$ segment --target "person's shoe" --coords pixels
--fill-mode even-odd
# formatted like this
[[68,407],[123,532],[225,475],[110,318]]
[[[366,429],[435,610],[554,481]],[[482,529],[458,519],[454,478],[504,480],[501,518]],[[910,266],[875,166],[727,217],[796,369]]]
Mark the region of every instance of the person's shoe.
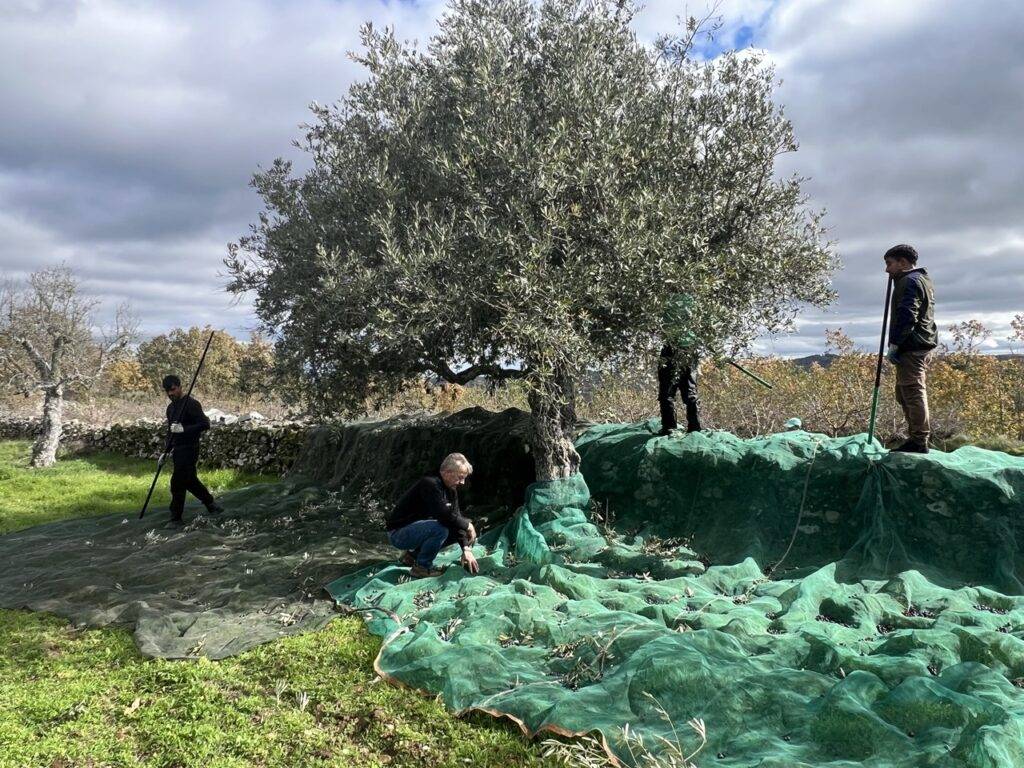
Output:
[[417,579],[431,577],[441,576],[444,571],[432,568],[429,569],[417,564],[411,567],[410,572],[410,577]]
[[211,502],[211,503],[205,507],[209,515],[219,515],[225,511],[222,506],[215,502]]
[[179,517],[171,517],[164,526],[165,528],[180,529],[184,527],[184,522],[183,518]]
[[697,426],[688,427],[686,431],[688,433],[687,434],[695,432],[701,432],[702,430],[701,426],[699,425],[695,425]]
[[928,454],[929,452],[927,445],[923,445],[913,440],[907,440],[899,446],[892,449],[892,452],[914,453],[921,454]]
[[675,430],[673,429],[662,429],[657,433],[659,437],[660,436],[665,437],[672,435]]
[[416,565],[415,558],[411,551],[407,551],[403,553],[400,559],[401,565],[408,567],[412,567]]

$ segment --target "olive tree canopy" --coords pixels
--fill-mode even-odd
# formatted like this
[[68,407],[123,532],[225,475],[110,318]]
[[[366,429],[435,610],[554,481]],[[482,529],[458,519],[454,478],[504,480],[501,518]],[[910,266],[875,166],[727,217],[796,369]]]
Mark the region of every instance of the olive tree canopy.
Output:
[[576,382],[583,371],[625,361],[647,366],[662,334],[665,303],[681,291],[693,299],[693,337],[710,354],[741,349],[760,333],[784,330],[802,302],[821,305],[831,300],[828,278],[834,262],[817,213],[806,212],[798,179],[775,178],[775,159],[796,149],[790,125],[772,99],[774,73],[753,55],[727,54],[707,63],[691,55],[694,23],[648,47],[631,30],[632,3],[577,0],[453,0],[425,50],[398,41],[392,31],[363,30],[364,51],[355,57],[368,71],[335,106],[317,106],[303,144],[311,168],[299,176],[281,159],[253,179],[266,207],[250,234],[229,247],[230,289],[254,292],[257,313],[278,340],[279,361],[302,380],[308,402],[325,410],[354,412],[393,396],[412,379],[427,374],[461,385],[476,377],[526,379],[535,423],[534,450],[540,479],[569,475],[579,462],[571,445]]

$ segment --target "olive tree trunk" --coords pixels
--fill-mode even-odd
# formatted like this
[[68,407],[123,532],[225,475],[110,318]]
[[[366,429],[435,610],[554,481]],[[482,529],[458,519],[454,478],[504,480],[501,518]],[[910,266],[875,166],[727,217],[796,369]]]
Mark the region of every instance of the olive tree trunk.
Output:
[[579,471],[580,457],[574,446],[576,385],[568,371],[560,369],[530,391],[529,400],[532,416],[531,446],[534,456],[537,481],[543,481],[570,477]]
[[44,398],[42,422],[42,432],[33,445],[30,465],[37,468],[52,466],[56,461],[56,455],[62,434],[64,394],[62,386],[54,386],[44,389]]

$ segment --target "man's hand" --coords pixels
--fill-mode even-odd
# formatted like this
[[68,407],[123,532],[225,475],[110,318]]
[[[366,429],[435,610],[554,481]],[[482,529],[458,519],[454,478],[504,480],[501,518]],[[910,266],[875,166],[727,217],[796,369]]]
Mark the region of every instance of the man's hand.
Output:
[[890,344],[886,356],[887,360],[894,365],[898,365],[899,361],[898,348],[896,344]]
[[477,536],[474,525],[470,522],[467,528],[467,533],[469,537],[469,544],[471,545],[476,542]]
[[184,432],[184,426],[179,422],[175,422],[170,425],[170,432],[176,434],[180,434]]
[[477,574],[479,571],[479,564],[472,552],[467,546],[462,549],[462,554],[461,561],[464,568],[471,574]]

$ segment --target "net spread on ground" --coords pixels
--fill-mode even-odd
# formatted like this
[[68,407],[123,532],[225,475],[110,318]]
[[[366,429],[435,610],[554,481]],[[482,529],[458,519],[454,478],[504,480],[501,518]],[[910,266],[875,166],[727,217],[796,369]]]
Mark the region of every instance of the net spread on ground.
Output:
[[831,438],[799,431],[746,440],[719,431],[658,438],[653,423],[593,426],[580,437],[581,476],[530,486],[524,506],[476,545],[481,574],[465,574],[451,549],[438,560],[449,567],[438,577],[411,581],[384,540],[379,507],[301,477],[228,494],[226,518],[197,518],[185,532],[167,532],[158,523],[105,517],[56,523],[0,537],[0,605],[51,611],[89,625],[130,623],[142,652],[156,656],[225,656],[285,634],[317,628],[334,616],[332,602],[317,595],[321,583],[339,605],[358,611],[384,642],[375,666],[387,678],[441,696],[453,710],[481,710],[515,719],[527,732],[600,733],[609,752],[628,765],[642,762],[644,753],[693,752],[702,741],[688,720],[703,719],[708,739],[696,763],[735,766],[1024,766],[1024,563],[1016,551],[1024,539],[1024,459],[974,448],[922,456],[885,453],[862,436]]
[[709,738],[699,763],[752,766],[1024,766],[1024,604],[1020,579],[1024,563],[1016,556],[1024,508],[1024,460],[973,448],[925,457],[883,453],[860,437],[832,439],[799,431],[744,441],[723,432],[654,439],[651,424],[592,427],[579,441],[584,476],[532,486],[525,507],[479,546],[483,573],[471,579],[454,567],[438,578],[410,582],[399,567],[351,575],[329,585],[338,601],[366,610],[370,629],[386,639],[376,665],[379,672],[405,684],[440,694],[454,710],[481,709],[514,718],[528,731],[601,732],[610,751],[628,764],[641,758],[644,748],[624,738],[623,725],[642,737],[649,753],[664,752],[666,738],[686,756],[701,743],[687,721],[702,718]]

